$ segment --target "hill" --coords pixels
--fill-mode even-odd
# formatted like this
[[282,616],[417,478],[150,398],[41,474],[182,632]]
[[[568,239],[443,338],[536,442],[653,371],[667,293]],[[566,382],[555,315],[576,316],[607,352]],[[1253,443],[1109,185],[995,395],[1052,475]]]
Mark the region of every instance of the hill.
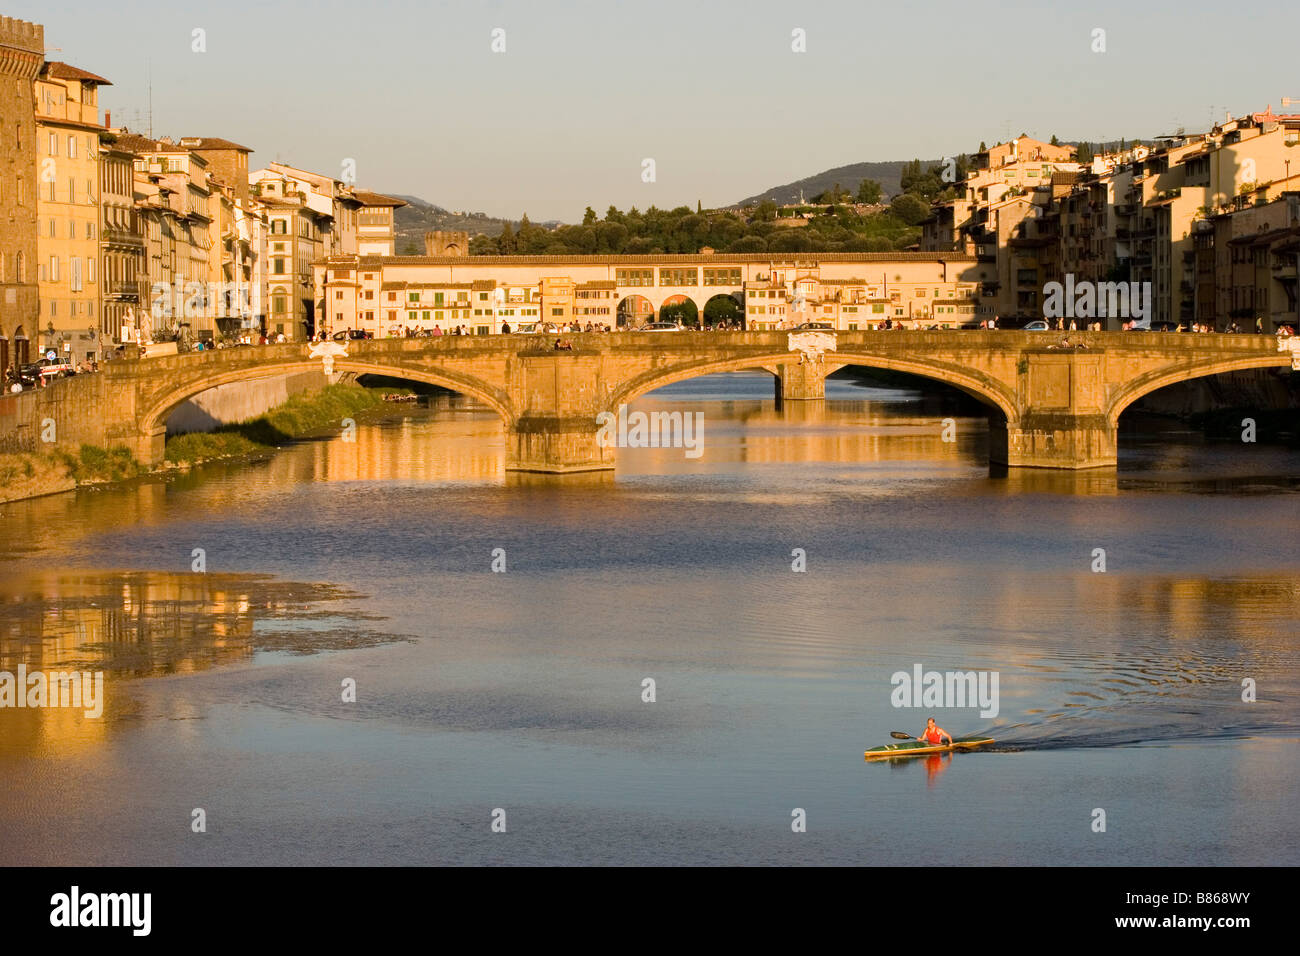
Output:
[[424,247],[424,234],[430,230],[467,231],[471,237],[478,234],[495,236],[500,234],[506,221],[480,213],[453,212],[414,196],[391,194],[406,201],[409,205],[396,210],[395,220],[396,248],[399,254],[412,253],[422,254]]
[[[880,183],[887,198],[901,194],[900,174],[907,161],[856,163],[827,170],[785,185],[770,188],[759,194],[747,198],[735,204],[737,207],[750,206],[769,198],[779,204],[799,202],[801,189],[805,201],[838,183],[843,188],[855,193],[861,180],[872,179]],[[927,167],[938,160],[927,160],[922,163]]]

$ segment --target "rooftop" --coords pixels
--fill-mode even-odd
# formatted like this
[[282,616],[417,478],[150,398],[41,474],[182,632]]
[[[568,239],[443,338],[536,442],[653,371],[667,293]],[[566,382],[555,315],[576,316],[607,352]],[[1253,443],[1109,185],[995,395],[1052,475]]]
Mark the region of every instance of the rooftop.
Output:
[[42,68],[42,74],[51,78],[89,82],[102,85],[112,85],[111,81],[101,76],[60,61],[47,61]]

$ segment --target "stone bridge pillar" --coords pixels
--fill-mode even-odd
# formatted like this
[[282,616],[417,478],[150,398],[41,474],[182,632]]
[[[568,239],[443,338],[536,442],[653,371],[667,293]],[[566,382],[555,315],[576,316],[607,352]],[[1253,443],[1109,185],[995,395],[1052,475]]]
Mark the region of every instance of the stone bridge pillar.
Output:
[[521,411],[508,428],[507,471],[562,473],[611,470],[615,467],[615,447],[600,447],[597,438],[599,427],[596,417],[600,411],[601,355],[598,351],[519,352],[510,362],[510,390],[513,403]]
[[1035,467],[1061,469],[1080,469],[1117,466],[1117,431],[1105,410],[1106,397],[1102,350],[1058,350],[1038,349],[1023,351],[1017,370],[1021,409],[1016,420],[991,427],[991,460],[1014,467]]
[[775,395],[778,405],[786,401],[798,401],[821,400],[825,398],[825,380],[829,370],[833,370],[840,366],[829,366],[824,361],[806,360],[801,364],[797,358],[775,366],[776,384]]

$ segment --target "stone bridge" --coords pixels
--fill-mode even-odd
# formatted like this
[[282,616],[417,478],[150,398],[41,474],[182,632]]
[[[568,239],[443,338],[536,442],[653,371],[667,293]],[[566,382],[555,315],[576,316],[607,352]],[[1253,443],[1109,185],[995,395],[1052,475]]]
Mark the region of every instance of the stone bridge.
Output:
[[[1129,404],[1150,391],[1192,378],[1243,369],[1292,366],[1292,355],[1272,336],[1122,332],[1071,332],[1068,341],[1087,348],[1059,348],[1061,333],[998,331],[876,331],[831,333],[834,348],[819,354],[795,350],[787,332],[566,334],[573,351],[554,351],[555,336],[503,335],[354,341],[333,362],[333,372],[390,376],[442,386],[477,400],[500,414],[509,438],[509,470],[560,473],[614,468],[615,449],[597,443],[597,415],[670,383],[719,372],[762,368],[774,374],[778,401],[823,400],[826,375],[847,365],[894,370],[933,379],[961,389],[990,408],[992,461],[1010,466],[1074,469],[1115,467],[1118,417]],[[103,372],[60,381],[48,389],[0,398],[0,435],[54,419],[60,441],[128,446],[142,462],[153,464],[162,460],[167,416],[178,404],[214,386],[316,367],[323,369],[323,359],[309,356],[310,345],[296,344],[231,349],[108,363]]]

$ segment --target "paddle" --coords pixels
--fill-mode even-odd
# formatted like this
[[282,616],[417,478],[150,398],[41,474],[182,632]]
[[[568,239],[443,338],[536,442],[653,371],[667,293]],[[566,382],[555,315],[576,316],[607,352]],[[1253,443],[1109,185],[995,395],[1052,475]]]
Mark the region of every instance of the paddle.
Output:
[[910,735],[902,732],[894,731],[890,733],[891,737],[898,739],[918,739]]

